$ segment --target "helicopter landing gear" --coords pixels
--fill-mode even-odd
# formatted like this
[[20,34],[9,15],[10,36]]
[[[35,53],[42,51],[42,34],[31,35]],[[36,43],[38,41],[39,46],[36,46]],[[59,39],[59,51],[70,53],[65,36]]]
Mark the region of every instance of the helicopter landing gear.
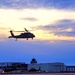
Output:
[[28,38],[27,39],[28,41]]

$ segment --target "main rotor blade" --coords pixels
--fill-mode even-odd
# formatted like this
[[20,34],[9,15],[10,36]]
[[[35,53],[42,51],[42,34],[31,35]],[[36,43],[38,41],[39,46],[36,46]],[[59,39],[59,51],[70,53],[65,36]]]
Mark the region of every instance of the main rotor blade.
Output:
[[25,28],[24,28],[26,32],[30,32]]
[[15,32],[25,32],[23,31],[12,31]]

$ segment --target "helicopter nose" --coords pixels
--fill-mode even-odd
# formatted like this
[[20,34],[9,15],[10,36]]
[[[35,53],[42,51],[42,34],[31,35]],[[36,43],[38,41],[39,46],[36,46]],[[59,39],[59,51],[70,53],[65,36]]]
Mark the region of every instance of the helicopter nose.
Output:
[[32,36],[35,37],[35,35]]

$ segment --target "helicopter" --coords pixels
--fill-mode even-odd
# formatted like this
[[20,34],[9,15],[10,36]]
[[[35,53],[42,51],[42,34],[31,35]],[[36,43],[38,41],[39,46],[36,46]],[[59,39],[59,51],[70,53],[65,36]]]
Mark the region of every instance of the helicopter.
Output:
[[[30,32],[25,28],[24,27],[25,31],[16,31],[10,30],[10,34],[12,35],[7,38],[16,38],[16,42],[17,40],[18,39],[25,39],[29,40],[27,39],[32,38],[32,39],[36,36],[34,34]],[[24,32],[19,35],[14,35],[13,32]]]

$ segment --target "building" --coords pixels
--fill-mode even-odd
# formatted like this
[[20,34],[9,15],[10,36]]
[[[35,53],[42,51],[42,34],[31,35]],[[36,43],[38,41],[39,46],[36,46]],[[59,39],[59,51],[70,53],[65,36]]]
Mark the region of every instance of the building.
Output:
[[31,71],[32,73],[32,71],[37,72],[49,72],[54,73],[58,72],[56,73],[61,72],[69,72],[74,73],[75,71],[75,66],[67,66],[63,63],[59,62],[51,63],[37,63],[36,59],[34,57],[30,62],[30,64],[26,64],[23,62],[7,62],[3,63],[5,62],[2,63],[1,61],[0,66],[0,73],[8,72],[12,72],[16,73],[19,72],[19,73],[23,72],[21,73],[26,72],[24,73],[29,72]]
[[75,72],[75,66],[66,66],[66,72]]
[[17,70],[19,70],[23,71],[27,70],[27,64],[26,64],[22,62],[7,62],[3,63],[5,62],[2,63],[1,61],[0,66],[0,70],[2,70],[6,72]]
[[66,65],[65,67],[64,63],[57,62],[55,63],[37,63],[36,59],[33,58],[30,64],[28,64],[28,70],[35,69],[36,71],[47,72],[62,72],[66,70]]

